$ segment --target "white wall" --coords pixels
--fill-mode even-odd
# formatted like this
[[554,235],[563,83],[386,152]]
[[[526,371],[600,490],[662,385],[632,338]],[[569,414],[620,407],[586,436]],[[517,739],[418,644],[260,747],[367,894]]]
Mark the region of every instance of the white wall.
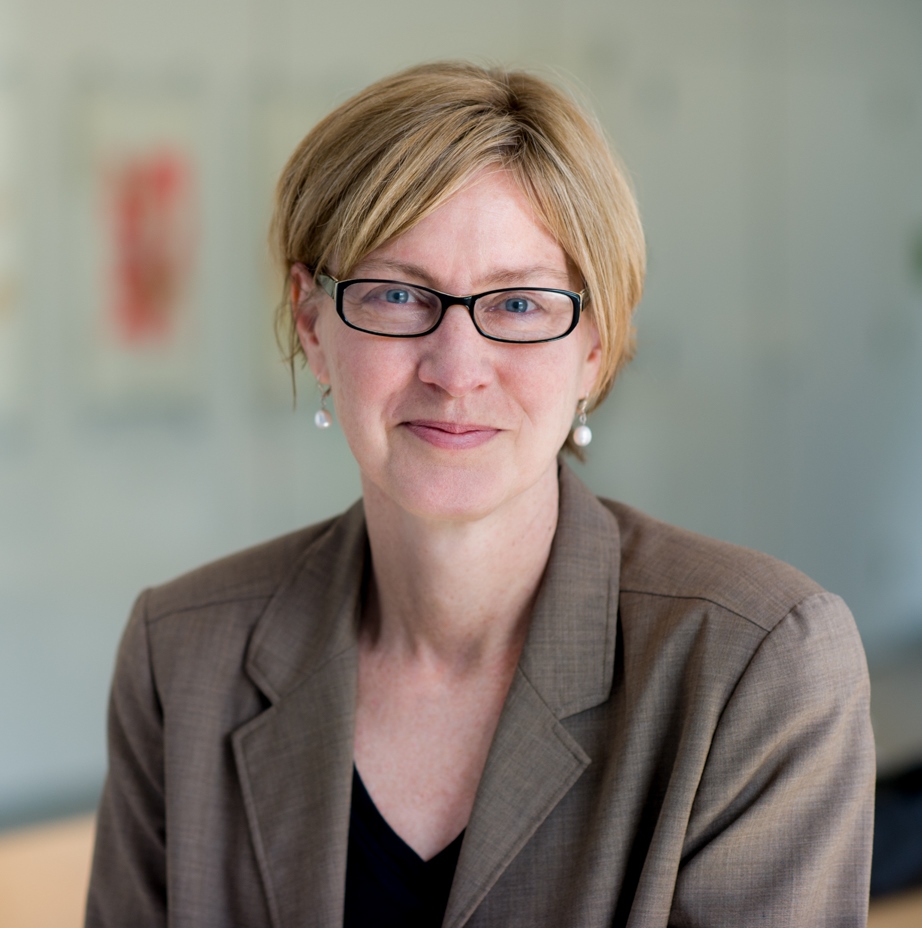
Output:
[[[658,1],[651,0],[442,4],[412,0],[326,4],[273,0],[161,0],[157,5],[93,0],[0,0],[0,84],[22,102],[22,127],[8,143],[22,152],[20,358],[25,388],[18,413],[0,415],[0,825],[92,802],[104,771],[104,702],[117,637],[136,591],[203,561],[333,513],[357,495],[357,475],[339,431],[314,432],[312,386],[303,380],[301,409],[291,414],[281,365],[274,381],[261,359],[272,310],[263,278],[262,251],[274,152],[293,143],[326,108],[381,74],[423,59],[457,55],[556,68],[583,83],[635,178],[650,245],[649,289],[638,314],[639,356],[592,423],[595,438],[584,474],[593,487],[668,520],[787,558],[850,601],[872,658],[922,639],[922,267],[912,261],[912,242],[922,231],[922,6],[912,0]],[[161,410],[136,404],[102,410],[86,396],[82,235],[79,165],[81,88],[99,85],[143,92],[181,85],[199,116],[203,208],[198,297],[198,378],[187,401]]]

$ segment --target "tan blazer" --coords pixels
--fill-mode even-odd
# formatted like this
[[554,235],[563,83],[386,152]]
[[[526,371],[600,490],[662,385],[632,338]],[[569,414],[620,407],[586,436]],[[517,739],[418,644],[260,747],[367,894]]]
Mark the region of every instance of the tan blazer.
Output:
[[[869,874],[874,765],[866,669],[858,635],[845,604],[796,571],[772,559],[667,526],[622,505],[598,500],[563,467],[559,524],[526,645],[495,736],[465,836],[444,922],[445,927],[653,926],[864,926]],[[218,562],[141,596],[122,640],[113,686],[109,721],[110,771],[101,803],[87,926],[299,927],[342,924],[353,749],[357,621],[368,554],[363,512],[359,503],[343,516]]]

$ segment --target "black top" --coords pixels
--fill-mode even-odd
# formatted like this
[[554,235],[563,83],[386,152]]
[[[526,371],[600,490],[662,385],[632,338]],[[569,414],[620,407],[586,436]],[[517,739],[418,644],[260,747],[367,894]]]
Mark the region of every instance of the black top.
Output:
[[354,767],[348,848],[345,903],[344,928],[440,928],[456,867],[464,832],[430,860],[425,861],[394,832],[375,806],[358,773]]

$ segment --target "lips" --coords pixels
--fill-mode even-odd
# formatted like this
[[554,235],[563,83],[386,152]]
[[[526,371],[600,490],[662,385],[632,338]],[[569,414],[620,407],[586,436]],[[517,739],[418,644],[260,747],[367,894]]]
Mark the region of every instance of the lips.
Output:
[[477,447],[491,440],[500,430],[492,427],[475,423],[464,423],[435,420],[410,420],[403,425],[417,437],[435,447],[450,449],[467,449]]

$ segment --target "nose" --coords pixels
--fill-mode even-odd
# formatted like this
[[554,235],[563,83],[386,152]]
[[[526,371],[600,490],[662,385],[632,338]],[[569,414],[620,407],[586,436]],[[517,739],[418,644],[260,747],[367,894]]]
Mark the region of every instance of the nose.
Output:
[[417,374],[423,382],[437,386],[453,397],[459,397],[488,384],[493,378],[493,369],[490,357],[491,342],[479,334],[466,307],[457,304],[448,308],[437,330],[419,339],[423,350]]

